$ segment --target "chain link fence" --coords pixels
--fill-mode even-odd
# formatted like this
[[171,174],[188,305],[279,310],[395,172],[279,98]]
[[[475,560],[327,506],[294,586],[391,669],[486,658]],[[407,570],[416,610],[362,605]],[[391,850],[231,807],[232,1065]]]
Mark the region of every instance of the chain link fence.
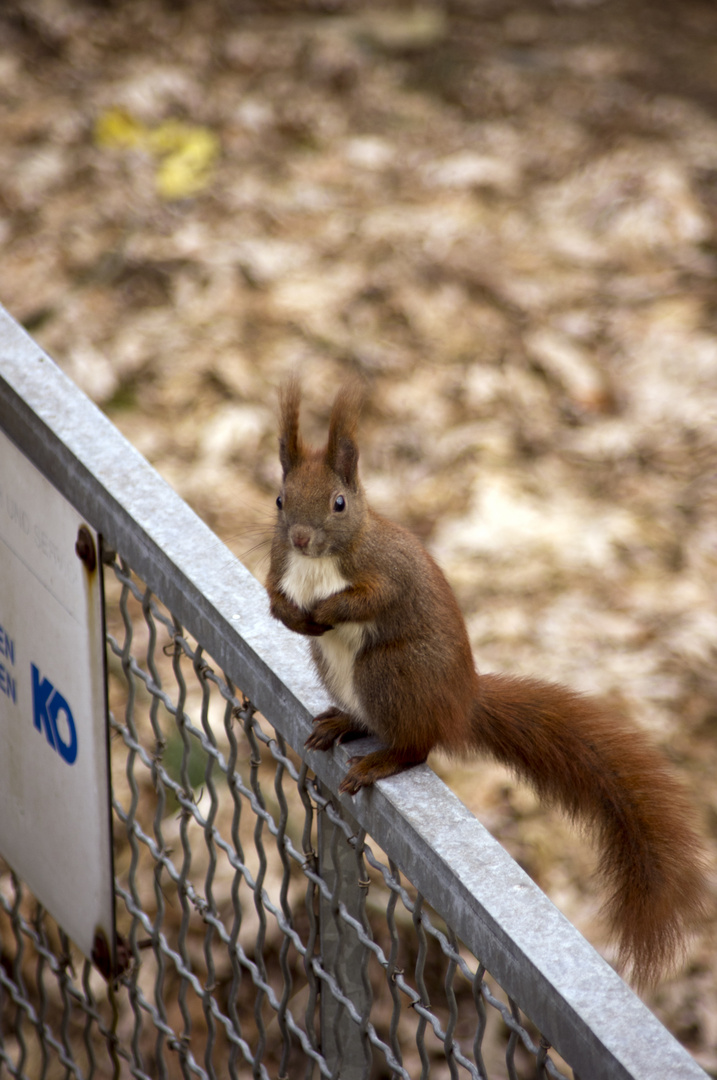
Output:
[[0,937],[13,972],[3,980],[5,1016],[13,1035],[3,1043],[2,1058],[11,1075],[52,1077],[59,1065],[78,1077],[116,1073],[124,1065],[134,1077],[403,1076],[445,1075],[484,1078],[494,1075],[498,1054],[507,1076],[562,1076],[536,1031],[527,1029],[515,1004],[506,999],[449,928],[339,806],[299,759],[121,559],[111,558],[107,594],[116,875],[122,974],[109,987],[76,955],[70,943],[9,872],[0,902],[7,922]]
[[117,970],[108,982],[85,960],[9,867],[0,863],[0,1072],[28,1080],[59,1077],[406,1078],[640,1077],[705,1075],[426,766],[394,778],[351,800],[334,796],[346,766],[346,750],[302,756],[310,715],[322,704],[300,641],[269,620],[263,591],[109,424],[44,356],[6,315],[0,316],[0,425],[103,536],[117,923]]

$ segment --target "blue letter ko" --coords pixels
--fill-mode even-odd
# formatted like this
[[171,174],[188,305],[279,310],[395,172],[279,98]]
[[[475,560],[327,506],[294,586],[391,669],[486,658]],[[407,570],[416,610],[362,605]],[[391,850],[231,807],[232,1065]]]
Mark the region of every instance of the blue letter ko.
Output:
[[[48,742],[69,765],[73,764],[77,756],[78,744],[76,730],[71,710],[65,698],[53,686],[47,678],[40,679],[40,673],[37,667],[32,663],[33,720],[35,728],[39,731],[43,731]],[[60,712],[65,714],[69,735],[69,742],[64,742],[60,736],[57,723]]]

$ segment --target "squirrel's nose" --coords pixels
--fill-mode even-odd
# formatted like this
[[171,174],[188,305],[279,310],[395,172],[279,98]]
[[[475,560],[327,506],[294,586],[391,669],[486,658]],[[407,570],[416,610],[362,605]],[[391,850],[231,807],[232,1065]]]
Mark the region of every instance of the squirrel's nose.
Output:
[[303,526],[293,526],[290,531],[290,539],[294,547],[300,549],[304,549],[308,547],[311,537],[311,531],[307,528]]

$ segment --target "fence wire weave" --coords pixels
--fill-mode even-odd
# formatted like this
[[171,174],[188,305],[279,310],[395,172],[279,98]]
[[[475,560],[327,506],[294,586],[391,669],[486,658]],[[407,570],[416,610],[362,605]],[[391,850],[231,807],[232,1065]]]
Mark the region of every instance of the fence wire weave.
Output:
[[0,1013],[3,1018],[0,1059],[10,1075],[31,1080],[58,1075],[160,1077],[362,1077],[495,1076],[495,1054],[502,1054],[504,1076],[563,1076],[540,1040],[464,947],[390,862],[342,812],[292,749],[263,719],[123,561],[112,562],[107,607],[116,888],[123,974],[108,988],[11,872],[3,874],[0,896]]

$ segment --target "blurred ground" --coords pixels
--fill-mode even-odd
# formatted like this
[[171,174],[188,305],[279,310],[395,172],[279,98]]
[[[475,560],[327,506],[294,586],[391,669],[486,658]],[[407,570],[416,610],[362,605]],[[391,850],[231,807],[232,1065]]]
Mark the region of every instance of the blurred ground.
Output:
[[[480,666],[541,674],[620,700],[664,747],[687,779],[714,851],[717,844],[717,604],[717,530],[717,4],[695,0],[449,1],[443,4],[291,3],[7,1],[0,11],[0,300],[260,577],[278,476],[274,423],[275,387],[287,370],[302,371],[307,430],[320,438],[333,392],[345,373],[360,371],[370,386],[363,432],[363,476],[378,508],[419,532],[440,560],[459,593]],[[576,923],[599,945],[590,853],[577,836],[502,773],[482,764],[450,770],[440,760],[435,766]],[[717,1076],[717,956],[713,932],[696,944],[685,970],[646,999],[706,1068]]]

